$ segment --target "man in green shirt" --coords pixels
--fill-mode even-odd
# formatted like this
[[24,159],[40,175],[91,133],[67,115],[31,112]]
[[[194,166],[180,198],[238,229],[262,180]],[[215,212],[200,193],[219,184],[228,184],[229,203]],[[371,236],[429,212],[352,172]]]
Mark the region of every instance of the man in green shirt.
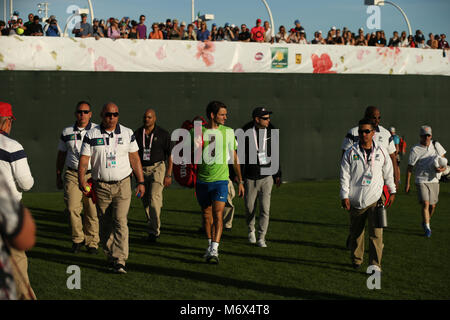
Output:
[[[224,126],[227,116],[227,108],[223,103],[216,101],[212,101],[207,106],[206,113],[208,120],[207,124],[202,128],[202,134],[194,128],[192,131],[194,150],[194,159],[198,165],[196,192],[197,199],[202,209],[206,235],[209,243],[205,256],[207,262],[216,264],[219,262],[218,253],[218,248],[222,233],[223,227],[223,212],[228,194],[228,182],[229,178],[228,161],[233,156],[233,167],[239,181],[239,196],[243,198],[244,192],[244,187],[239,162],[236,151],[237,145],[233,129]],[[201,152],[201,158],[196,156]]]

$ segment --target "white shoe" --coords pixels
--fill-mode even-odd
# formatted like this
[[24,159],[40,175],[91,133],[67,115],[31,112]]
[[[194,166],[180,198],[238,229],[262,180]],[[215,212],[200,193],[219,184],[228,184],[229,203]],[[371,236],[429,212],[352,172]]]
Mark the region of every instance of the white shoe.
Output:
[[207,258],[208,257],[210,253],[210,248],[212,247],[208,246],[208,248],[206,250],[205,255],[204,253],[203,258]]
[[248,234],[248,238],[249,242],[253,244],[256,243],[256,238],[254,230],[253,232],[249,232]]
[[265,241],[266,240],[258,240],[257,245],[259,247],[263,247],[263,248],[267,247],[267,245]]
[[211,249],[208,254],[206,258],[206,262],[213,264],[218,264],[219,262],[219,257],[218,250]]

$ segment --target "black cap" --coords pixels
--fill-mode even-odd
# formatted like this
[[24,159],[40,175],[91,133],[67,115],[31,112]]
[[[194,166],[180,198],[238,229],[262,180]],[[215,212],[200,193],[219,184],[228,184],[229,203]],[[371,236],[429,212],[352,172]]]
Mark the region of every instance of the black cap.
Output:
[[87,14],[86,13],[82,13],[81,16],[82,17],[87,17]]
[[272,111],[267,110],[265,107],[258,107],[253,110],[252,115],[253,118],[257,117],[261,117],[270,114],[272,114]]

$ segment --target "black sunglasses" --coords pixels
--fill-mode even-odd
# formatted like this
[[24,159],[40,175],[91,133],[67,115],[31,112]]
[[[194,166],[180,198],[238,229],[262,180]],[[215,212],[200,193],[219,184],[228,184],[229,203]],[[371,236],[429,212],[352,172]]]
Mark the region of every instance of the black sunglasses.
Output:
[[110,112],[106,112],[105,115],[105,117],[118,117],[119,115],[119,113],[117,112],[112,113]]
[[268,120],[271,118],[267,117],[259,117],[260,119],[264,120]]
[[364,133],[366,134],[370,134],[368,133],[372,132],[372,130],[366,129],[364,130],[358,130],[358,132],[360,135]]
[[371,119],[373,119],[380,120],[381,118],[381,116],[377,117],[371,117]]
[[89,114],[90,112],[90,110],[77,110],[76,112],[79,114],[84,114],[82,113],[86,114]]

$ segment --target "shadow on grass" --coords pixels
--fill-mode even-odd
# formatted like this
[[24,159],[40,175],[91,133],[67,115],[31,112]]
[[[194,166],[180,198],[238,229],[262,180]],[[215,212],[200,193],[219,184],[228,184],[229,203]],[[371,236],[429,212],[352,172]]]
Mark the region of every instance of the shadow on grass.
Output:
[[210,284],[215,284],[227,287],[234,287],[238,289],[254,290],[261,293],[265,292],[277,295],[282,297],[302,299],[335,299],[333,300],[351,299],[351,297],[323,292],[318,291],[306,290],[298,288],[285,286],[285,287],[250,281],[234,279],[221,276],[217,274],[210,274],[192,271],[156,266],[151,266],[134,263],[128,263],[129,270],[145,273],[156,274],[167,276],[174,278],[182,278]]
[[274,218],[270,218],[270,222],[290,223],[294,223],[307,225],[323,227],[340,228],[348,228],[348,224],[334,224],[330,223],[312,222],[308,221],[292,220],[287,220]]

